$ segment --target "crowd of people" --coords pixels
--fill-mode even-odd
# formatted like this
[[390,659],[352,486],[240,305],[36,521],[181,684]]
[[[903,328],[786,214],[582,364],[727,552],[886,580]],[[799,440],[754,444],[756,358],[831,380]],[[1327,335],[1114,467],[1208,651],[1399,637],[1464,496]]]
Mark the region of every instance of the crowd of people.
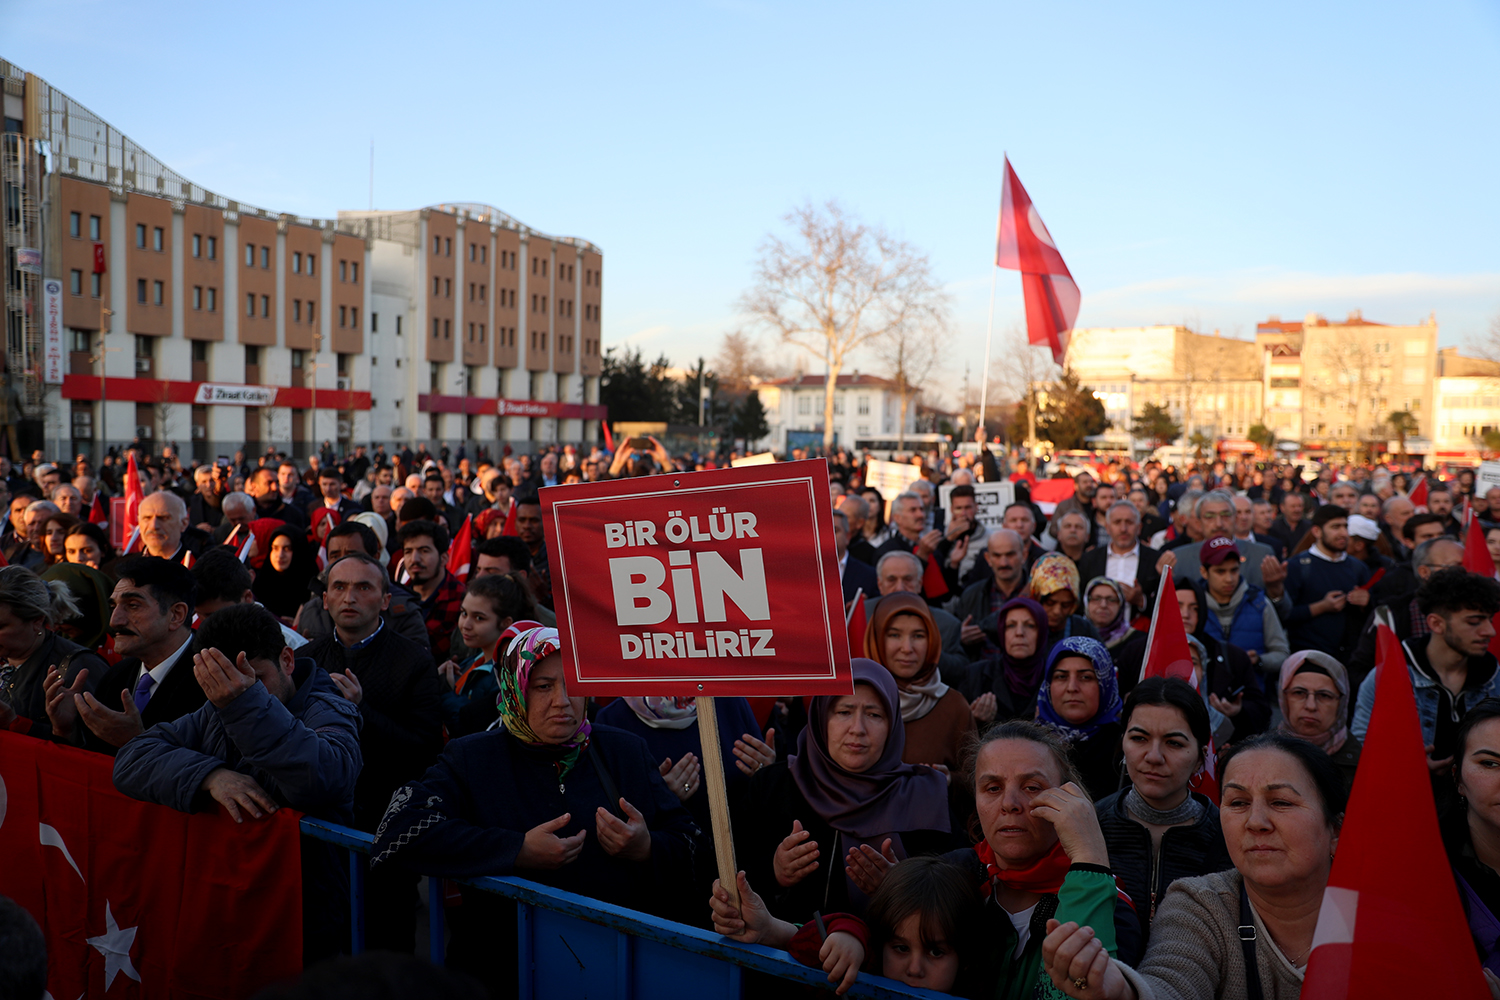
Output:
[[[114,757],[114,783],[125,794],[186,811],[217,808],[248,824],[284,806],[374,834],[365,898],[368,947],[413,952],[418,878],[512,875],[788,950],[844,990],[863,972],[969,997],[1297,997],[1375,696],[1376,621],[1390,623],[1405,654],[1445,838],[1482,964],[1500,971],[1500,798],[1491,794],[1500,708],[1494,640],[1500,581],[1463,568],[1471,518],[1500,563],[1500,488],[1476,493],[1473,473],[1206,464],[1185,470],[1112,462],[1075,474],[1070,496],[1044,510],[1027,463],[994,451],[913,458],[911,485],[891,497],[867,486],[863,457],[840,451],[826,459],[843,600],[866,621],[849,695],[715,701],[740,872],[733,893],[718,881],[695,700],[668,697],[580,698],[567,691],[539,489],[716,466],[715,459],[671,454],[653,439],[648,447],[508,455],[327,447],[302,463],[278,454],[185,466],[173,449],[133,455],[144,495],[128,545],[104,525],[125,489],[126,460],[0,463],[6,520],[0,549],[0,725]],[[515,970],[495,943],[515,939],[515,906],[467,887],[451,915],[449,962],[499,996],[515,991]],[[304,957],[308,965],[348,949],[347,870],[327,845],[304,841]],[[1192,682],[1144,675],[1151,615],[1180,615],[1195,666]],[[979,520],[975,486],[1006,480],[1015,491],[998,525]],[[467,522],[473,546],[466,578],[449,570],[449,546]],[[1220,801],[1195,790],[1212,747]]]

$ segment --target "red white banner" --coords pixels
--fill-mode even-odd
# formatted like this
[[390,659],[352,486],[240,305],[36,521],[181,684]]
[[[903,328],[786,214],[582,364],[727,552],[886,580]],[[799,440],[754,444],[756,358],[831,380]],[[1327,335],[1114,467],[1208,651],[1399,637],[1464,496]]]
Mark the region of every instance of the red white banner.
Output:
[[0,731],[0,890],[30,912],[44,930],[48,954],[48,991],[52,997],[168,998],[172,1000],[245,998],[272,982],[297,976],[301,969],[302,941],[299,816],[284,808],[264,819],[238,825],[217,807],[212,813],[188,814],[126,797],[112,787],[113,758]]
[[546,488],[540,491],[558,619],[572,686],[580,693],[671,696],[844,694],[852,690],[850,658],[833,537],[826,461],[816,460]]
[[1080,307],[1080,293],[1050,233],[1042,221],[1023,186],[1006,158],[1001,212],[998,228],[996,266],[1021,271],[1029,344],[1049,346],[1056,364],[1063,364],[1070,332]]

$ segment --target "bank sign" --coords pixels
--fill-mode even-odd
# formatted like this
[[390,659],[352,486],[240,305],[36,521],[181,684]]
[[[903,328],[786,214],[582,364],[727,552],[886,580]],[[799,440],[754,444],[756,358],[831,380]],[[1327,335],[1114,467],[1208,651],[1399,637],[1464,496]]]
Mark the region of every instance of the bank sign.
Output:
[[845,694],[853,687],[833,531],[826,461],[818,460],[544,488],[540,494],[547,533],[555,604],[571,689],[581,693],[676,696]]
[[193,402],[202,405],[216,404],[255,407],[271,406],[275,403],[277,388],[258,385],[200,383],[197,388]]

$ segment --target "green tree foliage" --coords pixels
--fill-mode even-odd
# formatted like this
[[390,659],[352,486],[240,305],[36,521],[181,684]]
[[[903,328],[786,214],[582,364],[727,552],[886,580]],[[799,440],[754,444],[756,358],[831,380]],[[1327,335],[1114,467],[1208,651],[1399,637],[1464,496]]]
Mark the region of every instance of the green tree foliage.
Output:
[[757,390],[750,390],[733,410],[730,425],[730,436],[737,440],[743,440],[747,447],[754,442],[767,436],[770,430],[767,419],[767,413]]
[[1272,451],[1276,442],[1276,436],[1274,431],[1262,424],[1256,423],[1249,428],[1246,435],[1248,439],[1263,451],[1268,453]]
[[1397,438],[1399,453],[1404,462],[1406,454],[1406,439],[1419,433],[1420,425],[1414,415],[1407,410],[1391,412],[1387,417],[1386,421]]
[[1154,449],[1169,445],[1181,435],[1183,429],[1173,418],[1169,410],[1164,406],[1154,403],[1148,402],[1143,405],[1141,413],[1132,422],[1131,432],[1135,437],[1149,440]]
[[1037,413],[1037,430],[1039,438],[1051,441],[1056,450],[1073,450],[1087,448],[1086,437],[1103,433],[1110,426],[1102,402],[1094,397],[1092,389],[1082,385],[1078,376],[1070,367],[1063,371],[1061,378],[1045,389],[1045,398]]
[[678,384],[665,374],[671,363],[663,354],[650,364],[644,361],[639,349],[619,349],[611,347],[607,349],[602,360],[600,387],[600,402],[608,408],[610,421],[672,421],[676,407]]

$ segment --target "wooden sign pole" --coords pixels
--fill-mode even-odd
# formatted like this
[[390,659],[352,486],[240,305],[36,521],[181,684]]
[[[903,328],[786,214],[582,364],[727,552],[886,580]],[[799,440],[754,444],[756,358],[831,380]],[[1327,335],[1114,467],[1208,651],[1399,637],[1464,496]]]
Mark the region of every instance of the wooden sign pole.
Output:
[[728,894],[733,905],[739,906],[736,876],[737,872],[720,739],[714,697],[698,696],[696,700],[697,720],[703,753],[702,758],[703,776],[709,801],[714,845],[720,883]]

